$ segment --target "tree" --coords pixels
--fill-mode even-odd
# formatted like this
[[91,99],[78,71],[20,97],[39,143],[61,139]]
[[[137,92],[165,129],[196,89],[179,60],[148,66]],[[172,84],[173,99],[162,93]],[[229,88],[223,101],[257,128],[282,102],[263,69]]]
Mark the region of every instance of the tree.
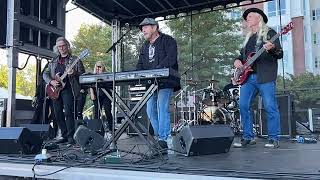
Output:
[[[16,76],[16,93],[19,94],[26,96],[34,96],[35,92],[36,80],[36,74],[35,72],[36,66],[31,64],[31,65],[26,66],[26,68],[22,70],[18,70]],[[8,88],[8,69],[6,65],[0,65],[0,87],[7,88]]]
[[[208,80],[212,78],[220,80],[223,85],[229,83],[234,58],[237,57],[242,40],[241,36],[240,21],[239,19],[232,19],[227,17],[227,13],[231,13],[231,9],[226,11],[217,11],[184,17],[173,20],[166,23],[172,32],[173,35],[177,41],[179,53],[180,72],[184,72],[189,69],[192,69],[187,73],[188,77],[200,80]],[[192,19],[192,27],[191,24],[191,17]]]
[[[289,75],[289,77],[285,79],[285,91],[286,91],[294,95],[294,100],[296,108],[297,107],[305,108],[306,106],[307,108],[314,107],[319,107],[320,99],[320,75],[314,75],[311,73],[305,73],[298,76]],[[277,87],[279,91],[283,90],[283,77],[279,76],[277,80]]]
[[111,29],[109,26],[105,25],[87,25],[83,24],[80,28],[78,33],[75,38],[72,42],[73,48],[73,52],[75,55],[79,55],[82,50],[86,48],[90,50],[90,56],[86,59],[83,62],[84,65],[86,69],[86,71],[92,71],[94,67],[94,64],[98,61],[102,61],[106,66],[108,71],[111,71],[112,66],[111,57],[111,52],[107,54],[106,51],[111,45]]

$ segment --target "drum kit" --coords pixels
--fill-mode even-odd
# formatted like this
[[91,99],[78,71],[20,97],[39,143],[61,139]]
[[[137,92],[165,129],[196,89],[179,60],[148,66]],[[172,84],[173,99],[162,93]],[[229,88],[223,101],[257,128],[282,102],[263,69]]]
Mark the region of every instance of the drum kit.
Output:
[[[175,116],[174,121],[173,132],[179,132],[185,125],[224,124],[229,124],[233,128],[235,133],[239,133],[242,130],[240,121],[239,108],[238,102],[239,100],[240,87],[229,84],[222,90],[217,87],[218,80],[211,80],[201,81],[187,80],[186,85],[175,97]],[[209,83],[209,86],[201,89],[197,89],[198,85],[202,82]]]

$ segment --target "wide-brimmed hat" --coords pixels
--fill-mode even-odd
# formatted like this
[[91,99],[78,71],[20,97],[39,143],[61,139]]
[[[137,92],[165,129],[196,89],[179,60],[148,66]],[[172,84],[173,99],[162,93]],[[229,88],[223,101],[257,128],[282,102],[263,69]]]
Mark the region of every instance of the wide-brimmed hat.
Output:
[[245,11],[243,14],[243,19],[246,20],[247,20],[247,17],[249,13],[254,12],[260,14],[262,17],[264,22],[266,23],[268,22],[268,18],[264,12],[260,9],[256,8],[250,8],[246,10]]
[[145,18],[139,25],[139,29],[142,30],[142,27],[146,25],[157,25],[158,27],[158,23],[155,19],[151,18]]

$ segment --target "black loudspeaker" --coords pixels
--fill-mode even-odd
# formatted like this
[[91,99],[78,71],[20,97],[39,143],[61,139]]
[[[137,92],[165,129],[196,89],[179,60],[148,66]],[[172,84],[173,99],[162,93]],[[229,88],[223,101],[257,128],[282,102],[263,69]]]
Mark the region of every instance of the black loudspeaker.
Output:
[[28,129],[33,133],[36,134],[43,139],[47,139],[49,135],[49,124],[20,124],[20,127],[24,127]]
[[104,130],[102,122],[102,120],[98,119],[85,119],[83,120],[75,120],[75,129],[76,129],[81,125],[82,125],[93,131],[94,131],[102,135],[103,133],[104,135]]
[[[133,121],[134,123],[141,132],[145,135],[139,126],[137,126],[137,122],[139,122],[152,136],[154,133],[151,123],[148,119],[146,111],[146,104],[140,111],[137,115],[135,120]],[[128,126],[127,134],[130,135],[137,135],[137,133],[131,125]],[[130,104],[130,108],[132,108],[134,107],[136,103],[135,102],[131,102]]]
[[[293,95],[289,94],[285,94],[276,96],[280,115],[280,130],[281,136],[288,136],[292,137],[296,135],[296,122],[292,116],[293,116],[293,110],[294,112],[293,103]],[[260,125],[260,133],[263,137],[268,135],[267,116],[267,115],[263,107],[263,105],[260,95],[259,98],[259,103],[261,108],[260,111],[259,123]]]
[[0,0],[0,48],[3,48],[4,47],[6,43],[7,21],[7,0]]
[[89,151],[94,152],[98,150],[103,147],[104,143],[104,139],[101,135],[94,131],[82,125],[80,125],[77,129],[74,135],[74,138],[77,143],[78,144],[80,145],[82,150],[85,151]]
[[37,135],[33,133],[28,129],[23,127],[3,127],[5,128],[0,128],[0,153],[7,154],[35,154],[40,152],[42,144],[42,142],[41,138]]
[[185,154],[188,156],[204,155],[221,153],[225,153],[229,151],[232,142],[234,138],[234,134],[233,131],[229,125],[200,125],[198,126],[187,126],[182,129],[177,135],[173,137],[173,142],[172,140],[174,150]]

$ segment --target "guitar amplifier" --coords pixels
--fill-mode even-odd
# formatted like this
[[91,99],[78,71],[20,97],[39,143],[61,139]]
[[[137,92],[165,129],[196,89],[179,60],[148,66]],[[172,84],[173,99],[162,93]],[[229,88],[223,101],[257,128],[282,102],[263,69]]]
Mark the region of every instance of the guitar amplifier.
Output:
[[[142,97],[146,91],[147,90],[145,86],[140,85],[136,85],[134,86],[130,86],[129,89],[129,98],[128,105],[131,110]],[[140,111],[137,115],[135,120],[133,121],[140,131],[143,132],[137,125],[137,121],[138,122],[143,125],[143,127],[147,129],[151,135],[152,133],[153,135],[153,129],[149,120],[147,116],[146,109],[146,104]],[[127,130],[127,134],[130,135],[137,135],[137,133],[132,126],[129,125]],[[144,135],[146,134],[144,133],[143,133]]]
[[[280,115],[280,135],[283,136],[287,136],[292,137],[296,135],[296,123],[293,117],[293,95],[289,94],[284,94],[282,95],[277,95],[276,97],[278,105],[278,107]],[[268,134],[268,124],[267,115],[264,109],[261,96],[259,96],[258,103],[260,108],[259,109],[259,119],[260,135],[265,136],[269,135]]]

